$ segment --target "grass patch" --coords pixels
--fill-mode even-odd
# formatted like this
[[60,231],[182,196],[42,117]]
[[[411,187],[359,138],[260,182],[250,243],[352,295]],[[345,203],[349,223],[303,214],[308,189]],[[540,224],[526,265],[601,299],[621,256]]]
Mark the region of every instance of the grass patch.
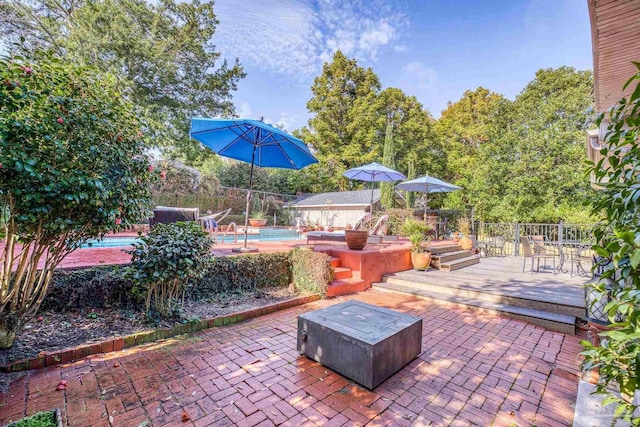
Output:
[[55,411],[51,410],[52,411],[39,412],[8,425],[7,427],[57,427],[58,425],[56,418]]

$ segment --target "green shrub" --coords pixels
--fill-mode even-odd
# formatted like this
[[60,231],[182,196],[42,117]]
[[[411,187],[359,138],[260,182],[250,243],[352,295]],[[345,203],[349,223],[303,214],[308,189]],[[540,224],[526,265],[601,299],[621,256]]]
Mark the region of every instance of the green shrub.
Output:
[[71,270],[56,270],[54,274],[42,307],[48,309],[59,311],[66,311],[70,309],[99,308],[119,308],[140,307],[142,300],[132,292],[133,282],[123,277],[123,270],[121,266],[100,266],[88,268]]
[[401,226],[399,231],[401,235],[406,236],[411,236],[417,234],[425,235],[432,230],[432,227],[422,221],[411,218],[406,218]]
[[289,253],[281,253],[270,253],[216,258],[203,277],[188,287],[187,296],[191,299],[197,300],[215,296],[222,293],[238,293],[254,291],[258,289],[288,286],[291,280]]
[[329,284],[333,279],[333,271],[330,264],[330,257],[325,253],[296,249],[290,253],[292,280],[298,288],[325,296]]
[[388,225],[389,234],[397,236],[401,234],[401,228],[403,223],[408,219],[414,219],[413,210],[411,209],[387,209],[384,213],[389,216]]
[[57,425],[54,411],[47,411],[45,412],[39,412],[24,418],[14,423],[10,424],[11,427],[56,427]]
[[134,243],[134,249],[126,252],[132,255],[132,262],[126,272],[125,276],[131,279],[135,285],[146,289],[147,295],[145,303],[148,313],[152,302],[155,310],[161,317],[166,317],[174,313],[178,303],[184,296],[184,290],[189,281],[202,278],[209,267],[213,258],[210,251],[211,243],[206,232],[198,224],[191,222],[178,222],[169,224],[158,224],[146,235],[142,236],[139,243]]

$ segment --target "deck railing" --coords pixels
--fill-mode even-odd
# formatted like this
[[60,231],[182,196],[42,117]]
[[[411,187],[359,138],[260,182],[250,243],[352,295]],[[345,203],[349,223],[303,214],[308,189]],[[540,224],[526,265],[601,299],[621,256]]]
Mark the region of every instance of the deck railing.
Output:
[[511,255],[518,256],[522,254],[522,248],[520,244],[520,236],[529,236],[540,235],[544,236],[546,240],[561,242],[577,242],[590,243],[594,242],[593,232],[594,224],[567,224],[560,222],[556,224],[550,223],[494,223],[478,222],[476,225],[476,233],[479,240],[489,240],[497,236],[504,237],[506,241],[505,248],[505,252]]

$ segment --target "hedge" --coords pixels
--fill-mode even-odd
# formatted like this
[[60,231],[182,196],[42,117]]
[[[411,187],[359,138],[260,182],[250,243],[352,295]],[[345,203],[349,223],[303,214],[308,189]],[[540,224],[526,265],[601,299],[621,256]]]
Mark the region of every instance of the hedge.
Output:
[[[325,295],[327,287],[333,278],[328,255],[309,251],[295,250],[289,253],[270,253],[216,258],[204,278],[187,286],[186,298],[193,300],[201,300],[215,297],[221,294],[251,292],[261,289],[286,287],[293,281],[300,289]],[[123,277],[123,266],[97,266],[88,268],[69,270],[56,270],[42,306],[45,309],[63,312],[75,309],[102,308],[123,308],[142,309],[145,293],[134,290],[133,283]]]
[[315,293],[318,293],[325,297],[329,283],[333,280],[333,270],[330,264],[330,258],[327,254],[320,252],[315,252],[308,250],[295,249],[290,253],[292,280],[298,288]]

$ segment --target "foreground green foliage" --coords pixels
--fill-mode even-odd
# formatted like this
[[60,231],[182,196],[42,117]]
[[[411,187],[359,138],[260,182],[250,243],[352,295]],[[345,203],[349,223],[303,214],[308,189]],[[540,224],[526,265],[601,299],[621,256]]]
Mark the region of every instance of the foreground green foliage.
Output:
[[51,411],[47,411],[45,412],[39,412],[24,418],[14,423],[10,424],[10,427],[56,427],[57,425],[55,418],[55,412]]
[[[600,334],[602,339],[599,348],[586,341],[581,342],[585,346],[583,370],[597,369],[600,375],[596,391],[607,395],[602,403],[618,405],[614,414],[636,426],[640,426],[640,418],[633,414],[639,407],[633,404],[633,396],[640,388],[640,207],[640,130],[640,63],[635,63],[639,71],[626,85],[635,88],[628,99],[622,99],[607,116],[601,116],[597,122],[607,119],[608,125],[605,140],[606,147],[601,150],[603,158],[597,165],[591,164],[590,170],[602,187],[593,204],[594,213],[604,212],[606,216],[600,227],[595,232],[598,245],[594,246],[596,253],[602,257],[601,266],[605,267],[608,262],[613,261],[613,268],[606,268],[599,282],[590,286],[603,298],[610,295],[611,301],[604,307],[612,324],[612,330]],[[612,390],[621,392],[619,397]],[[607,283],[612,287],[609,291],[606,287]]]
[[428,234],[433,228],[423,221],[417,220],[413,218],[406,218],[400,229],[400,235],[408,236],[411,243],[411,248],[413,252],[420,253],[428,251],[423,245],[423,244],[431,242],[431,238]]
[[200,225],[194,222],[178,222],[169,224],[158,224],[147,234],[140,238],[141,242],[134,244],[134,249],[126,252],[132,255],[131,265],[127,269],[126,276],[132,280],[135,285],[146,289],[145,306],[149,314],[153,303],[153,309],[162,317],[167,317],[173,315],[184,295],[187,284],[192,280],[201,279],[205,274],[212,260],[211,249],[211,241],[206,233]]
[[0,212],[6,244],[0,254],[0,348],[9,348],[22,324],[36,313],[44,297],[53,271],[64,257],[88,240],[125,227],[145,217],[150,201],[149,183],[152,177],[142,135],[143,123],[139,122],[137,111],[115,76],[89,68],[69,65],[51,54],[39,51],[30,56],[0,57],[0,190]]

